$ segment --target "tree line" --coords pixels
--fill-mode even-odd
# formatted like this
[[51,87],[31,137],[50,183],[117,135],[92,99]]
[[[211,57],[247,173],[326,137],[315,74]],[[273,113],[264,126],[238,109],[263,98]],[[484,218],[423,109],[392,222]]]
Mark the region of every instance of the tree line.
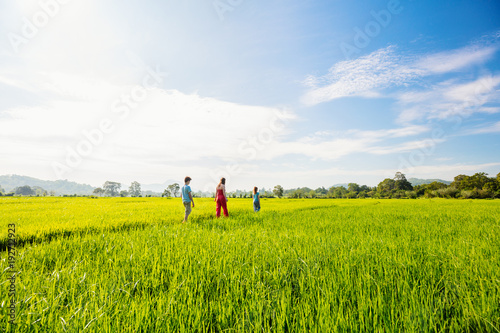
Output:
[[[455,177],[451,184],[446,184],[438,181],[414,186],[408,181],[403,173],[397,172],[393,178],[386,178],[376,186],[372,187],[355,183],[350,183],[346,186],[333,186],[329,188],[321,187],[314,190],[307,187],[286,190],[280,185],[276,185],[272,190],[260,189],[260,194],[262,198],[282,197],[295,199],[304,198],[404,198],[454,198],[477,199],[500,198],[500,172],[494,177],[488,177],[488,173],[480,172],[470,176],[461,174]],[[95,188],[92,194],[96,196],[125,197],[159,196],[151,191],[142,191],[140,183],[136,181],[132,182],[127,190],[121,190],[121,183],[106,180],[102,187]],[[40,187],[27,185],[18,187],[7,193],[0,185],[0,196],[55,196],[54,191],[47,191]],[[161,195],[163,197],[179,197],[180,186],[177,182],[168,186]],[[236,191],[228,192],[228,196],[234,198],[252,198],[252,191]],[[214,193],[195,192],[195,196],[199,197],[206,196],[214,196]]]
[[92,193],[97,196],[101,196],[118,197],[116,196],[125,197],[141,197],[142,195],[141,186],[139,182],[135,181],[132,182],[128,190],[121,190],[121,183],[110,181],[106,181],[102,187],[95,188]]
[[51,190],[52,191],[48,191],[38,186],[33,186],[31,187],[27,185],[21,186],[19,186],[15,188],[11,191],[7,192],[3,189],[1,185],[0,186],[0,196],[45,196],[49,195],[53,196],[55,195],[55,191]]
[[[123,197],[140,197],[145,196],[149,197],[154,196],[154,192],[148,191],[142,191],[140,183],[136,181],[133,181],[127,190],[121,190],[121,183],[109,181],[107,181],[102,185],[104,186],[94,189],[93,194],[99,196],[105,196],[114,197],[118,196]],[[178,197],[180,190],[180,186],[177,182],[168,186],[161,195],[161,197]]]
[[431,183],[418,185],[414,186],[408,181],[403,173],[397,172],[393,178],[387,178],[382,181],[376,186],[372,187],[355,183],[349,183],[347,188],[343,186],[331,187],[327,189],[323,187],[313,190],[308,187],[285,191],[288,198],[406,198],[413,199],[421,197],[430,198],[454,198],[477,199],[500,198],[500,173],[495,177],[488,177],[488,174],[483,172],[477,173],[471,176],[465,175],[459,175],[455,177],[453,182],[449,185],[441,182],[435,181]]

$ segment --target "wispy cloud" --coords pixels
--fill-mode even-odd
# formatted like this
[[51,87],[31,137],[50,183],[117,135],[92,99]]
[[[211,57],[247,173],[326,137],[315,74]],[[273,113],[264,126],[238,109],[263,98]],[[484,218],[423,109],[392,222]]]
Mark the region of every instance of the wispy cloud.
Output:
[[427,126],[419,125],[412,125],[393,129],[372,131],[362,131],[352,130],[348,132],[350,133],[363,138],[371,139],[394,138],[398,138],[418,135],[429,131],[431,129]]
[[481,134],[496,133],[500,133],[500,121],[492,125],[482,127],[468,132],[468,134]]
[[480,64],[491,58],[498,49],[494,47],[489,46],[485,47],[467,47],[456,50],[442,52],[425,56],[416,62],[415,67],[424,71],[427,75],[443,73],[455,71],[471,65]]
[[409,126],[400,128],[372,131],[349,130],[344,133],[335,133],[321,132],[314,135],[307,136],[292,142],[288,141],[277,141],[267,147],[259,154],[259,158],[269,160],[277,157],[296,154],[300,155],[307,156],[313,159],[330,160],[335,160],[351,154],[362,153],[377,155],[407,152],[439,143],[441,141],[433,140],[413,140],[401,143],[395,143],[395,139],[415,136],[429,131],[430,129],[425,126]]
[[415,120],[432,119],[443,119],[454,116],[458,116],[465,117],[477,112],[490,114],[500,112],[500,108],[495,106],[489,106],[488,103],[497,102],[500,100],[500,95],[497,89],[500,85],[500,76],[484,76],[474,81],[463,84],[452,81],[448,81],[435,85],[424,91],[420,91],[408,92],[396,95],[401,109],[398,119],[399,123],[410,123]]
[[343,61],[334,65],[325,76],[319,77],[309,76],[304,83],[312,89],[302,97],[303,103],[307,105],[313,105],[317,104],[338,98],[352,96],[370,96],[374,94],[373,90],[406,83],[414,79],[423,74],[420,70],[400,64],[405,62],[402,56],[396,54],[394,45],[386,48],[378,50],[366,56],[353,60]]
[[384,155],[397,153],[410,152],[414,150],[427,149],[436,146],[436,145],[445,141],[444,139],[426,139],[422,140],[417,140],[403,143],[398,145],[394,145],[385,147],[373,147],[368,151],[373,154]]
[[313,76],[306,77],[304,84],[311,89],[302,96],[302,102],[307,105],[314,105],[339,98],[352,96],[369,97],[381,96],[380,91],[386,88],[398,86],[407,86],[422,77],[456,71],[466,67],[479,64],[491,59],[498,48],[493,46],[471,46],[455,50],[420,56],[405,55],[397,52],[397,48],[392,45],[357,59],[340,62],[331,67],[326,75],[317,77]]

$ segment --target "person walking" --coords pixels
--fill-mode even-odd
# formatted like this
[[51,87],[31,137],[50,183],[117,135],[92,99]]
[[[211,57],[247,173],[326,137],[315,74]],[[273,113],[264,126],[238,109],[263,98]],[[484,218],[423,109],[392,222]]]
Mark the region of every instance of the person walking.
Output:
[[216,194],[215,198],[216,206],[216,214],[217,218],[219,218],[221,214],[221,208],[223,209],[224,215],[224,216],[228,217],[227,200],[225,185],[225,178],[221,178],[220,182],[219,183],[216,188]]
[[184,219],[181,223],[187,222],[189,216],[191,212],[191,203],[193,208],[195,207],[194,201],[192,196],[192,192],[190,186],[191,177],[185,177],[184,183],[185,183],[181,190],[181,195],[183,203],[185,207],[185,215]]
[[253,207],[255,212],[259,212],[261,208],[260,203],[260,201],[258,189],[257,187],[254,187],[253,192]]

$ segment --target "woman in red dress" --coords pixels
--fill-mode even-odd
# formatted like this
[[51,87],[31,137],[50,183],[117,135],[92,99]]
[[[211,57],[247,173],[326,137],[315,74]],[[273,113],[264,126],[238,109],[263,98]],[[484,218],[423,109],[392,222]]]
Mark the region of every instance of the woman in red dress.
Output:
[[219,183],[216,188],[216,194],[215,198],[216,204],[216,214],[217,218],[219,218],[221,213],[221,207],[222,207],[224,214],[224,216],[228,217],[227,203],[227,199],[225,187],[225,178],[221,178],[220,182]]

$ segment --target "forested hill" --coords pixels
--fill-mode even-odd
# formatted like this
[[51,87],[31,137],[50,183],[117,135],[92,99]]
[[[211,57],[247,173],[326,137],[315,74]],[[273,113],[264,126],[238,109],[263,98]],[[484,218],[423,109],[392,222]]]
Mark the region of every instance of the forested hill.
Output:
[[30,177],[17,175],[4,175],[0,177],[0,186],[7,192],[13,190],[14,188],[27,185],[31,187],[37,186],[42,188],[48,191],[54,191],[58,195],[62,195],[66,194],[69,195],[73,194],[82,195],[88,195],[92,194],[94,187],[86,184],[81,184],[64,180],[48,181]]
[[428,184],[430,184],[434,182],[438,182],[443,183],[447,185],[449,185],[453,182],[440,179],[425,179],[413,178],[409,178],[408,180],[412,185],[413,186]]

